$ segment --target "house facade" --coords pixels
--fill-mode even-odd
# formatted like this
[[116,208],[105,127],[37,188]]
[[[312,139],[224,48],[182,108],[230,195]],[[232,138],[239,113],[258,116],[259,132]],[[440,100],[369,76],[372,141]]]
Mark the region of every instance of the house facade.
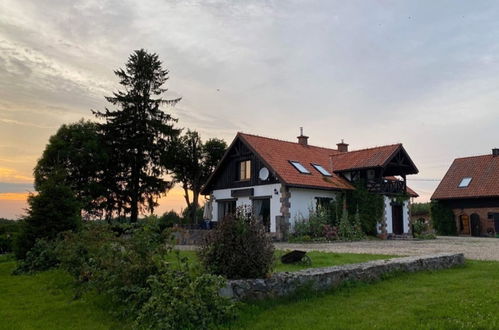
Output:
[[461,235],[468,236],[488,236],[499,233],[499,148],[494,148],[491,154],[455,159],[430,199],[438,201],[450,208],[454,214],[457,232]]
[[409,199],[398,203],[395,197],[406,192],[412,197],[418,196],[406,186],[406,175],[417,174],[418,170],[401,144],[397,144],[354,151],[348,151],[348,144],[342,142],[337,144],[337,149],[325,148],[309,145],[307,137],[301,134],[296,142],[285,141],[243,133],[238,133],[217,168],[204,186],[203,194],[209,196],[210,212],[207,216],[211,221],[219,221],[239,207],[250,207],[253,214],[259,218],[270,232],[278,239],[283,238],[288,232],[293,231],[294,223],[299,220],[308,219],[311,211],[336,198],[338,192],[353,190],[355,182],[360,181],[365,182],[369,190],[384,196],[385,208],[384,216],[377,229],[380,236],[401,235],[410,233]]

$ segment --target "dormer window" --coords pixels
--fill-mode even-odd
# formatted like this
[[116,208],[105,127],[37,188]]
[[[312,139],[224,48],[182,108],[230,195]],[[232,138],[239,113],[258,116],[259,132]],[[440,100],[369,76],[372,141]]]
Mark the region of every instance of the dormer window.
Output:
[[290,161],[290,162],[295,168],[297,170],[301,173],[304,174],[310,174],[310,171],[303,166],[300,162],[294,161]]
[[241,181],[246,180],[250,180],[251,178],[251,160],[247,160],[239,162],[239,180]]
[[472,179],[471,177],[466,177],[462,179],[458,186],[459,188],[463,188],[468,187]]
[[324,168],[320,165],[316,164],[311,164],[315,169],[323,175],[326,176],[332,176],[330,172],[329,172]]

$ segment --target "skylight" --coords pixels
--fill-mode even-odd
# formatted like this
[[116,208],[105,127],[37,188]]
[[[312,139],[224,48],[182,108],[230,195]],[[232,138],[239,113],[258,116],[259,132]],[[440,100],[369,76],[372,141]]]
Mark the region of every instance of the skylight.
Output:
[[460,188],[468,187],[472,179],[471,177],[466,177],[464,178],[463,178],[458,186]]
[[325,176],[331,176],[331,173],[330,173],[320,165],[316,164],[312,164],[313,167],[318,171]]
[[291,164],[301,173],[306,174],[310,174],[310,171],[307,169],[300,163],[296,161],[290,161]]

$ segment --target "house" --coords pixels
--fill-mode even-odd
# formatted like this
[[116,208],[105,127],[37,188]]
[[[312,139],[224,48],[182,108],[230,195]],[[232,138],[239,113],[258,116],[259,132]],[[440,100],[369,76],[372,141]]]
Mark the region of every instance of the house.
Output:
[[469,157],[455,159],[442,180],[438,186],[431,199],[442,203],[451,209],[454,215],[459,235],[477,236],[488,235],[499,233],[499,148],[493,148],[491,154]]
[[301,133],[296,143],[244,133],[238,133],[216,169],[204,186],[202,193],[210,196],[211,220],[216,221],[235,211],[236,207],[246,205],[251,206],[254,214],[261,218],[268,231],[272,233],[279,239],[284,237],[298,219],[307,219],[312,209],[335,198],[337,193],[354,189],[354,183],[361,180],[366,183],[368,190],[384,195],[385,207],[384,218],[378,225],[377,231],[382,236],[401,235],[410,233],[409,216],[409,199],[401,202],[394,198],[407,191],[412,198],[418,195],[406,186],[406,175],[417,174],[418,170],[402,145],[396,144],[353,151],[348,151],[348,144],[342,142],[337,144],[337,150],[309,145],[308,138]]

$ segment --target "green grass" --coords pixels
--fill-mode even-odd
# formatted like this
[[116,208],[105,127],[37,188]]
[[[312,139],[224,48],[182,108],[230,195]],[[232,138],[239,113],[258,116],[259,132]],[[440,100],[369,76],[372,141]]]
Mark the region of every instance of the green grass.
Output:
[[126,326],[115,321],[107,311],[106,301],[102,298],[92,295],[86,295],[81,299],[73,300],[72,280],[68,274],[58,270],[53,270],[33,275],[12,276],[11,272],[15,267],[15,262],[10,256],[0,255],[0,329],[108,329],[122,329]]
[[434,272],[426,272],[410,274],[395,274],[382,281],[373,284],[355,283],[333,291],[320,294],[302,294],[292,298],[265,301],[257,303],[243,305],[238,320],[229,327],[233,329],[406,329],[499,329],[499,262],[468,261],[466,266]]
[[[299,263],[297,264],[285,264],[281,263],[280,258],[281,256],[290,251],[278,251],[275,252],[276,256],[276,262],[274,272],[285,272],[296,271],[308,268],[315,268],[339,265],[357,263],[373,260],[388,259],[397,256],[368,254],[338,253],[329,253],[312,251],[307,253],[313,263],[309,265]],[[180,257],[186,257],[193,266],[199,266],[199,261],[195,251],[179,251]],[[176,264],[176,256],[174,253],[170,255],[170,259],[173,264]]]
[[[468,261],[466,266],[447,270],[409,274],[395,274],[382,281],[373,284],[355,283],[333,291],[319,294],[303,293],[294,297],[241,305],[238,319],[226,327],[232,329],[343,329],[347,328],[364,329],[457,329],[462,328],[499,329],[499,262]],[[9,274],[16,265],[10,257],[0,256],[0,329],[124,329],[127,325],[113,319],[107,311],[109,304],[102,298],[89,294],[78,300],[74,300],[70,277],[60,271],[50,271],[30,276],[13,276]],[[315,266],[326,266],[331,262],[340,263],[357,262],[374,259],[372,257],[359,255],[310,253]],[[183,254],[195,261],[195,254],[190,252]],[[279,264],[277,270],[282,271],[291,270]]]

